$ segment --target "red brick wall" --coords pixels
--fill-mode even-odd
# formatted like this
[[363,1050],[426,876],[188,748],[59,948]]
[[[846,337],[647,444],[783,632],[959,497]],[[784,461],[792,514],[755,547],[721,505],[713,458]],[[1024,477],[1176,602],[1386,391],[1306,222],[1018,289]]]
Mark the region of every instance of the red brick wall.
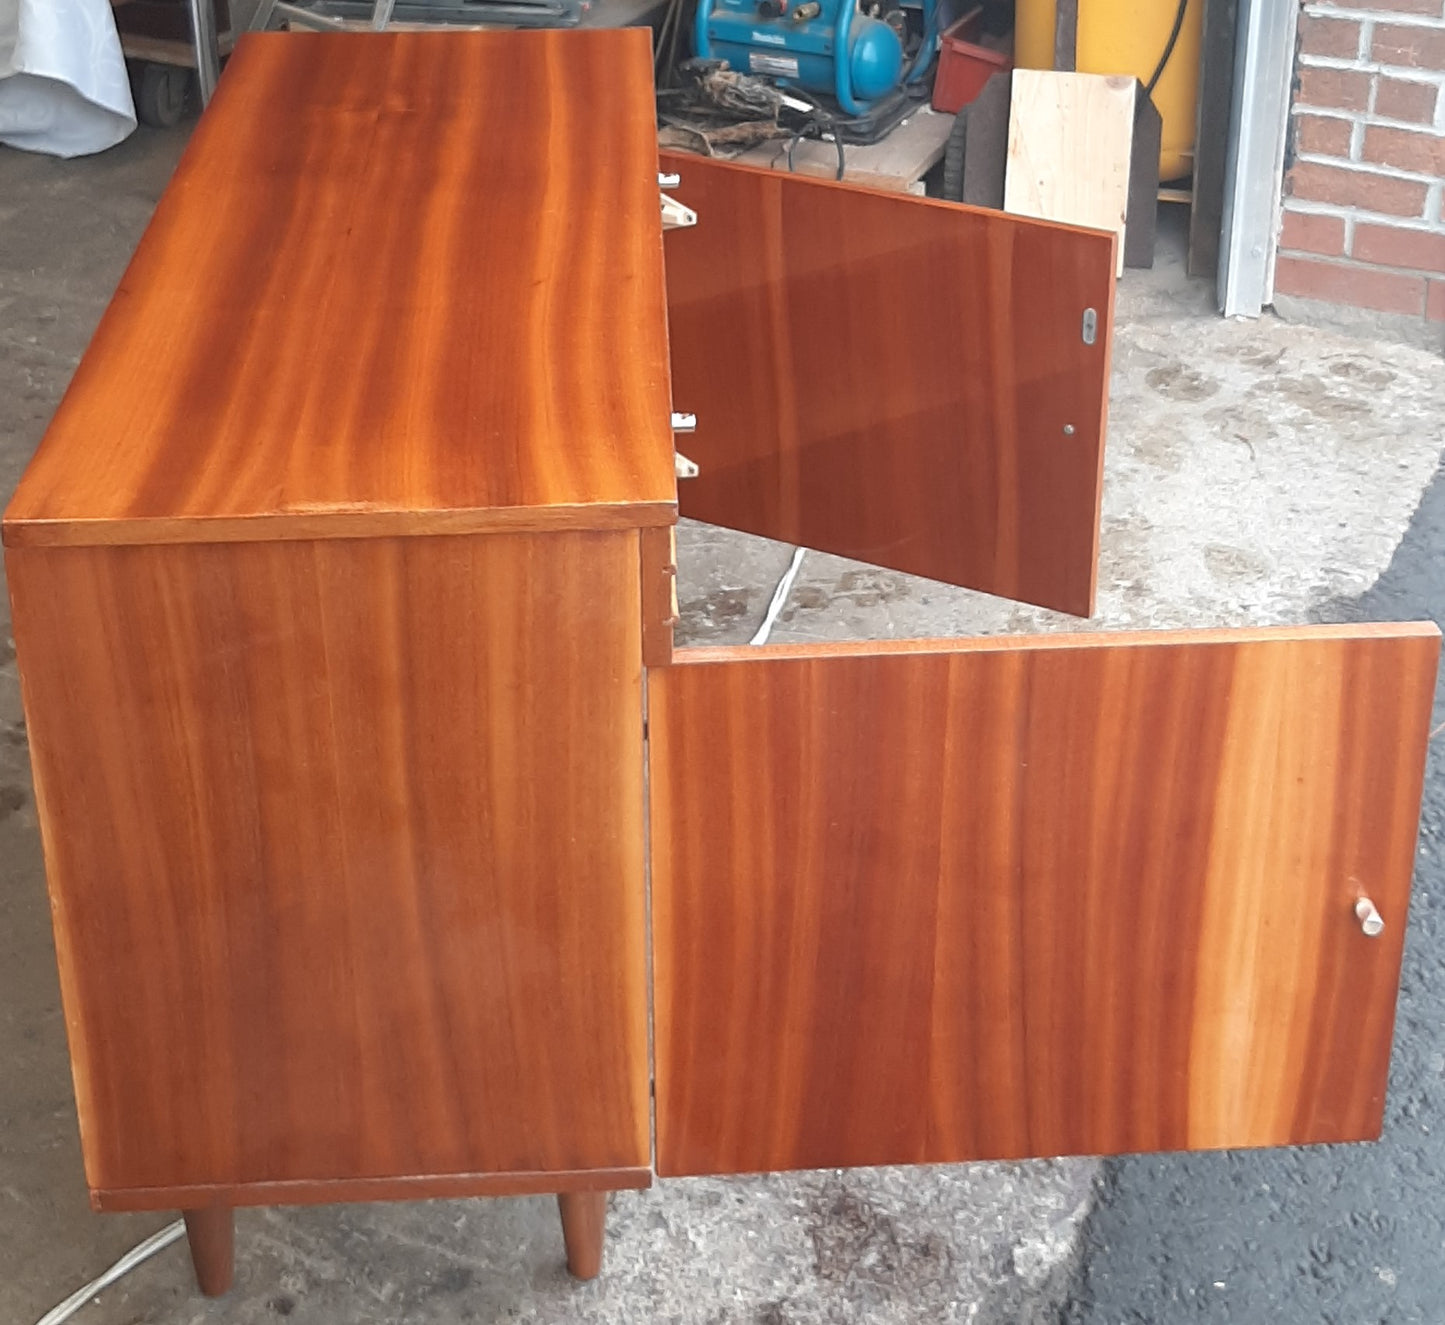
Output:
[[1300,13],[1297,80],[1290,125],[1291,156],[1285,183],[1275,292],[1445,323],[1445,57],[1445,0],[1305,0]]

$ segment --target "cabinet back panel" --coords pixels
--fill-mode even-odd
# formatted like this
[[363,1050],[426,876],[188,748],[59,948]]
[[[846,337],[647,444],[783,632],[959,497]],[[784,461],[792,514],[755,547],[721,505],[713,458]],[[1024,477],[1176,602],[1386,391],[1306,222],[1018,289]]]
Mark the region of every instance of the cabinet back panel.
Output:
[[[697,414],[697,430],[678,443],[701,473],[679,484],[679,510],[685,516],[1081,615],[1093,610],[1114,280],[1114,239],[1105,233],[680,155],[664,156],[663,165],[682,176],[675,195],[698,213],[697,227],[670,231],[665,238],[669,331],[675,408]],[[1086,308],[1097,317],[1090,343],[1082,332]]]
[[10,550],[7,559],[88,1178],[121,1206],[125,1189],[647,1166],[650,1157],[644,964],[638,545],[636,532]]
[[[649,677],[658,1172],[664,1175],[1354,1140],[1376,1135],[1381,1120],[1438,645],[1434,626],[1401,626],[683,651]],[[1365,893],[1387,921],[1382,937],[1366,938],[1352,908]]]

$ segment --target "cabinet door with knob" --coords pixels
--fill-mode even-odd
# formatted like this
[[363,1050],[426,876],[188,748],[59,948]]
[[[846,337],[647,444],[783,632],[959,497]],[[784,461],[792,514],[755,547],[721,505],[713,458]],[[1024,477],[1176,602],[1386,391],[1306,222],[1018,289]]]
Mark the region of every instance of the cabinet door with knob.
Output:
[[1369,1139],[1380,1129],[1439,637],[1432,624],[685,650],[649,677],[658,1172],[667,1175]]

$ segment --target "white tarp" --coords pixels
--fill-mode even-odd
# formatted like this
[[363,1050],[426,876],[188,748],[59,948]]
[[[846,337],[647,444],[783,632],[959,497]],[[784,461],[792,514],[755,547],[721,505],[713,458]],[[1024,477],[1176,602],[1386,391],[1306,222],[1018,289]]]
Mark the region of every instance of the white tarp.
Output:
[[66,157],[98,152],[117,144],[136,128],[136,118],[125,64],[109,0],[0,0],[0,143]]

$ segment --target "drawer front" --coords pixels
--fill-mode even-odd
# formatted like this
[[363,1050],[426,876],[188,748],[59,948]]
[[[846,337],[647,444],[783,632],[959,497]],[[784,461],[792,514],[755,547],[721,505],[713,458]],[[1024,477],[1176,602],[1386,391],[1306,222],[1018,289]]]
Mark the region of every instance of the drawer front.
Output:
[[[1377,1135],[1381,1121],[1438,645],[1432,625],[683,651],[649,677],[658,1172],[686,1174],[1352,1140]],[[1355,908],[1367,896],[1385,919],[1383,934],[1366,936]]]

